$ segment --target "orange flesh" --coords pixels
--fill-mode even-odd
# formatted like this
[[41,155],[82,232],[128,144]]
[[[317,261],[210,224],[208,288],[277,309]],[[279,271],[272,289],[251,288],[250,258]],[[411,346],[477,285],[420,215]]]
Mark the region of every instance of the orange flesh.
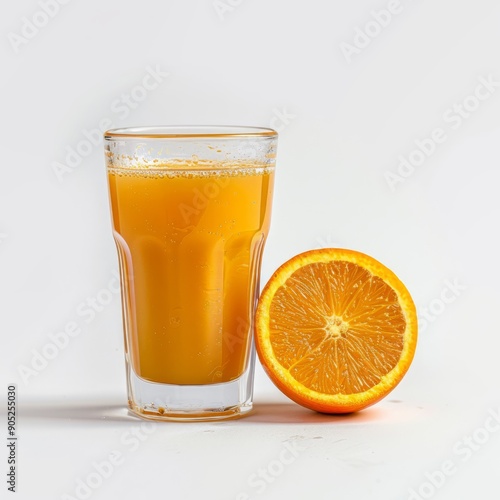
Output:
[[276,359],[290,374],[293,378],[308,388],[323,394],[352,394],[366,391],[380,382],[382,377],[392,370],[399,362],[403,348],[406,319],[395,292],[387,283],[357,264],[345,261],[311,263],[296,270],[276,292],[270,305],[269,339]]

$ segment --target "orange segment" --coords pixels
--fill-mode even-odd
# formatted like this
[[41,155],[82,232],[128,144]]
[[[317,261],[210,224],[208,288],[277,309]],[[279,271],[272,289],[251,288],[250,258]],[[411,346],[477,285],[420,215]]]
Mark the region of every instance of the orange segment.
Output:
[[413,358],[417,337],[417,317],[415,307],[407,289],[394,273],[373,258],[355,251],[340,249],[323,249],[310,251],[296,256],[279,268],[273,275],[261,294],[256,315],[256,344],[260,360],[272,380],[288,397],[308,408],[327,413],[343,413],[359,410],[376,402],[389,393],[400,381],[408,369]]

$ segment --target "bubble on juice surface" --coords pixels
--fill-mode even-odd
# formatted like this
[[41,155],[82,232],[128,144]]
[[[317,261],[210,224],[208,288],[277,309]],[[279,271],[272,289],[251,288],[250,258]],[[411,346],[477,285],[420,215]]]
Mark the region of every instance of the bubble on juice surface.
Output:
[[[261,163],[252,163],[235,160],[229,160],[217,162],[199,159],[195,154],[196,159],[188,160],[176,160],[162,161],[155,163],[139,163],[132,166],[129,164],[120,165],[116,163],[109,165],[107,169],[108,173],[119,177],[139,177],[160,179],[167,178],[187,177],[188,178],[198,178],[202,177],[209,178],[217,177],[221,178],[251,176],[256,175],[267,175],[273,173],[275,168],[273,163],[272,165]],[[194,165],[197,169],[192,169]]]

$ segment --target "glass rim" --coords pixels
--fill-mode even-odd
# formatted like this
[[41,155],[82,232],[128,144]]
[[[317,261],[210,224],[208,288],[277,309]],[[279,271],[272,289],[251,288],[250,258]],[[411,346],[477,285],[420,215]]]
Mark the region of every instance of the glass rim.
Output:
[[276,130],[270,128],[253,126],[212,125],[169,125],[167,126],[152,126],[130,127],[111,129],[104,132],[104,140],[112,140],[117,138],[124,139],[162,139],[205,138],[209,139],[220,138],[277,138],[278,134]]

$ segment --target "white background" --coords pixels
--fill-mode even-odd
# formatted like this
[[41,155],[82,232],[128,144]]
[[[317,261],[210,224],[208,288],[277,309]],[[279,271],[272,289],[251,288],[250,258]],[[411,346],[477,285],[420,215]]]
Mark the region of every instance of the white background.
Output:
[[[241,499],[396,499],[493,497],[497,494],[500,435],[492,415],[500,410],[498,221],[500,209],[498,197],[500,128],[499,5],[495,0],[369,0],[358,1],[214,0],[69,1],[47,20],[37,1],[5,2],[1,9],[0,152],[2,159],[0,190],[0,373],[5,402],[7,383],[18,385],[18,499],[110,498]],[[412,293],[422,316],[419,344],[413,366],[399,387],[385,401],[356,415],[327,417],[302,409],[280,394],[258,366],[256,377],[256,413],[244,420],[214,424],[159,424],[151,429],[126,414],[120,304],[117,296],[87,323],[78,308],[107,287],[118,264],[112,239],[101,141],[81,146],[104,119],[116,126],[171,124],[229,124],[273,126],[280,130],[273,222],[264,257],[263,283],[282,262],[303,250],[327,246],[350,247],[372,255],[397,272]],[[81,327],[81,333],[44,365],[22,377],[20,373],[70,321]],[[386,172],[398,173],[398,164],[437,129],[442,141],[391,189]],[[166,74],[152,91],[137,90],[150,67]],[[79,148],[88,155],[61,174],[69,148]],[[103,463],[114,453],[120,463],[98,477],[93,463]],[[7,470],[7,448],[0,446],[1,478]],[[76,489],[79,480],[91,482],[92,490]],[[481,79],[493,81],[489,94],[480,84]],[[126,94],[138,97],[130,106],[122,103]],[[30,30],[24,18],[44,25]],[[455,105],[466,106],[461,119]],[[8,485],[1,480],[2,499]]]

